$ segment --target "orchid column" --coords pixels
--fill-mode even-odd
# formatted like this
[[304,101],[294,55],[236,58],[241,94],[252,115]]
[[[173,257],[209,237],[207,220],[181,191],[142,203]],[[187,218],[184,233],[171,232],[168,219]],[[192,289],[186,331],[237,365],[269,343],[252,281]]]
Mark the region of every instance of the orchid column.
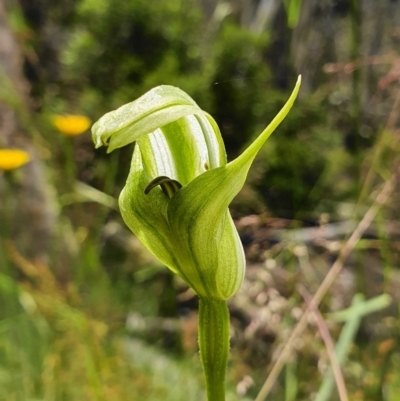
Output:
[[225,374],[229,350],[229,314],[226,302],[240,287],[245,273],[245,260],[242,245],[228,209],[229,204],[242,187],[252,162],[263,144],[288,113],[299,91],[300,76],[291,96],[272,122],[246,150],[234,161],[227,163],[224,145],[218,126],[212,117],[201,109],[188,95],[176,87],[158,86],[133,102],[105,115],[92,126],[93,139],[97,147],[108,146],[108,152],[136,141],[129,175],[119,200],[122,217],[132,231],[155,257],[183,279],[199,297],[199,340],[200,354],[205,374],[208,401],[225,401]]

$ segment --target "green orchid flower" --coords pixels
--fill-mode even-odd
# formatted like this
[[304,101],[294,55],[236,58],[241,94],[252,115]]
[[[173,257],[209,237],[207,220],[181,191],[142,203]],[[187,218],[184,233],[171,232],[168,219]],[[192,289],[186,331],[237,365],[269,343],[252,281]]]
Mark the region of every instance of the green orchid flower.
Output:
[[158,86],[135,101],[105,115],[92,126],[93,137],[96,147],[108,146],[108,152],[136,141],[129,177],[119,199],[121,214],[127,225],[155,257],[183,279],[200,298],[199,311],[199,339],[200,353],[205,373],[208,399],[214,401],[224,401],[224,380],[229,348],[229,315],[226,302],[239,288],[243,280],[245,269],[245,259],[242,245],[228,209],[229,204],[243,186],[251,164],[263,144],[288,113],[297,96],[301,81],[299,77],[293,92],[284,106],[270,124],[248,148],[236,159],[227,163],[224,145],[218,126],[212,117],[200,108],[186,93],[173,86]]

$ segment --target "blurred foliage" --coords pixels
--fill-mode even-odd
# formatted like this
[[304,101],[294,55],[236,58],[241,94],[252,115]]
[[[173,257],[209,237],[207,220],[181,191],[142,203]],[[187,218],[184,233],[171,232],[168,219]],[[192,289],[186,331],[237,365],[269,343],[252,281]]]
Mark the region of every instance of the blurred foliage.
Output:
[[[148,348],[144,343],[110,335],[115,329],[110,323],[92,316],[96,314],[87,300],[83,309],[82,300],[75,286],[70,282],[65,288],[59,284],[50,270],[44,265],[27,261],[18,254],[11,245],[7,250],[1,249],[9,254],[21,277],[18,283],[5,274],[0,273],[0,301],[3,306],[0,312],[0,401],[53,400],[75,400],[84,398],[90,400],[160,400],[198,400],[202,393],[200,382],[201,371],[193,369],[187,363],[169,358]],[[181,391],[176,391],[178,384]]]
[[200,28],[200,16],[198,8],[193,6],[193,1],[179,1],[159,3],[141,1],[121,3],[115,0],[107,0],[99,2],[83,1],[78,4],[75,26],[70,34],[67,46],[61,53],[60,57],[62,65],[65,70],[66,89],[83,92],[82,106],[89,90],[94,90],[98,101],[108,110],[130,101],[152,87],[161,80],[175,84],[186,81],[194,85],[201,84],[199,69],[199,46],[197,33]]
[[[316,98],[309,97],[308,99],[303,99],[301,106],[289,115],[278,135],[272,136],[264,150],[263,161],[264,171],[256,185],[264,201],[273,214],[277,215],[306,220],[316,218],[321,211],[333,212],[333,207],[326,204],[320,205],[321,201],[332,199],[334,190],[336,200],[341,199],[337,189],[332,187],[332,175],[329,169],[329,159],[335,150],[341,147],[340,134],[328,126],[324,110],[326,106]],[[298,121],[303,121],[300,127]]]

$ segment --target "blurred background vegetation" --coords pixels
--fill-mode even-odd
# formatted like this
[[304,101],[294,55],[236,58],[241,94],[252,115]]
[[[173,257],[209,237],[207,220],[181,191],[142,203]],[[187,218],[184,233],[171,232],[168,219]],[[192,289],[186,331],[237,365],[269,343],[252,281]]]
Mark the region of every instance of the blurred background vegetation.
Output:
[[[90,122],[162,83],[181,87],[218,121],[231,160],[268,124],[287,97],[299,73],[304,78],[300,96],[288,118],[266,144],[252,169],[245,187],[230,207],[246,250],[248,269],[243,288],[230,302],[232,321],[232,353],[228,371],[229,400],[254,400],[306,305],[298,284],[314,293],[359,222],[373,209],[377,214],[355,245],[320,308],[337,348],[350,400],[398,400],[400,377],[399,269],[400,237],[398,186],[400,89],[400,0],[174,0],[162,1],[128,0],[0,0],[0,149],[23,149],[31,161],[15,169],[6,164],[7,155],[0,153],[0,401],[153,400],[204,400],[202,377],[197,353],[196,300],[190,291],[147,253],[123,223],[118,212],[117,199],[129,170],[132,148],[118,149],[108,156],[103,149],[95,151],[90,136]],[[311,321],[272,389],[271,399],[300,400],[339,400],[329,372],[330,361],[319,328]],[[374,201],[382,199],[382,186],[390,182],[391,189],[378,209]],[[359,310],[343,311],[353,303]]]

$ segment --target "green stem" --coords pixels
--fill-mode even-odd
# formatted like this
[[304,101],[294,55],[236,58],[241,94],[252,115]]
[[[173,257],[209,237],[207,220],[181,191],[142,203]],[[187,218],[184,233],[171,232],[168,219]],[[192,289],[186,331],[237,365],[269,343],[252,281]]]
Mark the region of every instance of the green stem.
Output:
[[199,307],[199,346],[201,359],[205,376],[207,395],[208,401],[225,401],[225,375],[229,351],[229,313],[226,301],[206,299],[207,298],[200,298]]

